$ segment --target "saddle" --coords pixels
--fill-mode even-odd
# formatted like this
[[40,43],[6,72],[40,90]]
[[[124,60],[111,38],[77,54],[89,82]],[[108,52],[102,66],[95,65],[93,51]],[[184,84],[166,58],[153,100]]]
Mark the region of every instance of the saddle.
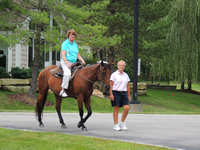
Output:
[[[63,74],[64,72],[61,65],[60,66],[52,70],[49,71],[56,77],[62,79],[63,78]],[[78,69],[82,68],[82,64],[78,62],[71,65],[71,76],[70,80],[72,80],[74,77]]]

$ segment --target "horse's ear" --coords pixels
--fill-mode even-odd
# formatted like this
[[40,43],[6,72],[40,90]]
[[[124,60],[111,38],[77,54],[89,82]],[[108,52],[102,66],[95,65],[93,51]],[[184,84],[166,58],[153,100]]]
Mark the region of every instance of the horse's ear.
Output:
[[101,66],[104,66],[104,63],[102,59],[101,64]]
[[108,65],[110,66],[112,63],[111,61]]

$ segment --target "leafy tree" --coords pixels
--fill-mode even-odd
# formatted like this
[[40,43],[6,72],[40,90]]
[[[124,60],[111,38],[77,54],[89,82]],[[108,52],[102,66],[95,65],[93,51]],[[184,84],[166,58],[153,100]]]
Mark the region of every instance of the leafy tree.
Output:
[[131,19],[127,8],[128,6],[132,6],[132,2],[129,0],[85,0],[77,0],[75,1],[68,1],[72,4],[76,4],[79,7],[85,6],[89,5],[89,9],[88,9],[93,15],[85,21],[93,25],[97,24],[101,24],[107,27],[105,32],[102,34],[103,42],[101,45],[93,47],[93,50],[100,49],[101,49],[103,53],[106,53],[109,58],[109,62],[112,62],[113,64],[111,68],[112,72],[114,70],[114,66],[115,60],[117,57],[119,53],[119,55],[123,52],[119,52],[121,51],[120,45],[124,37],[125,39],[126,35],[124,34],[130,32],[125,28],[129,27],[130,22],[131,23],[133,24],[133,16]]
[[[109,58],[109,62],[116,62],[117,60],[124,59],[130,67],[127,70],[131,78],[132,77],[133,59],[133,52],[134,18],[134,1],[128,0],[103,0],[99,1],[95,0],[70,0],[68,3],[75,4],[79,7],[89,5],[89,11],[93,12],[93,14],[87,21],[92,24],[99,23],[107,27],[106,31],[103,36],[105,42],[108,38],[113,39],[114,43],[110,46],[106,45],[106,48],[102,48]],[[158,20],[166,16],[170,9],[172,0],[161,1],[155,0],[146,0],[140,1],[139,16],[139,56],[142,60],[142,65],[144,69],[149,70],[152,63],[153,58],[156,58],[162,56],[162,51],[159,49],[166,49],[163,43],[167,33],[168,29],[168,23],[164,22],[163,24],[160,20],[161,25],[158,22]],[[112,71],[114,68],[112,66]]]
[[198,0],[177,0],[173,2],[173,4],[170,13],[167,17],[169,19],[173,19],[167,37],[167,41],[169,44],[169,52],[167,53],[167,57],[169,57],[168,63],[171,67],[170,73],[175,73],[176,77],[179,77],[181,82],[182,82],[181,89],[184,89],[184,82],[187,78],[188,82],[188,89],[191,89],[191,81],[193,78],[197,78],[198,69],[199,65],[198,61],[199,57],[199,53],[200,31],[199,23],[200,21],[200,11],[199,7],[200,3]]
[[168,15],[171,8],[171,2],[174,0],[167,0],[163,1],[159,0],[146,0],[144,1],[140,1],[139,26],[139,50],[138,57],[142,59],[141,60],[142,70],[141,69],[142,74],[150,75],[150,73],[154,75],[155,76],[160,76],[166,73],[167,68],[163,68],[162,63],[165,58],[164,59],[165,54],[168,50],[168,48],[165,42],[167,32],[169,31],[169,27],[171,23],[171,20],[167,20],[165,19],[167,15]]
[[[2,12],[0,18],[1,21],[0,24],[1,29],[6,29],[8,28],[13,30],[12,35],[2,36],[0,38],[2,40],[10,46],[14,45],[16,43],[28,44],[29,37],[35,37],[35,48],[34,57],[32,78],[30,88],[28,94],[29,96],[34,97],[36,92],[37,81],[39,65],[39,59],[41,51],[58,50],[59,52],[61,43],[66,39],[66,32],[70,29],[75,29],[79,35],[76,42],[86,44],[91,42],[95,45],[101,45],[103,40],[101,35],[106,29],[103,25],[99,24],[91,25],[84,22],[92,13],[88,11],[85,6],[77,8],[76,6],[70,4],[66,1],[60,2],[53,0],[22,0],[18,1],[10,0],[9,5],[5,4]],[[23,28],[22,22],[24,20],[36,27],[34,31],[27,30],[27,28]],[[49,26],[50,16],[54,19],[56,23],[55,26]],[[44,38],[46,43],[45,47],[41,47],[41,40],[42,36]]]

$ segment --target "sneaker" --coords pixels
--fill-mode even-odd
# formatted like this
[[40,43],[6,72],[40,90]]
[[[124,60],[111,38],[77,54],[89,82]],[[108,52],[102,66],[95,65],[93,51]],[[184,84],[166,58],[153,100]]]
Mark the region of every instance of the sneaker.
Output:
[[64,97],[62,98],[68,97],[68,96],[65,91],[62,90],[59,95],[60,96]]
[[121,131],[121,129],[117,123],[115,126],[114,124],[113,130],[116,131]]
[[121,129],[125,131],[129,128],[126,127],[126,123],[125,122],[121,122],[120,125]]

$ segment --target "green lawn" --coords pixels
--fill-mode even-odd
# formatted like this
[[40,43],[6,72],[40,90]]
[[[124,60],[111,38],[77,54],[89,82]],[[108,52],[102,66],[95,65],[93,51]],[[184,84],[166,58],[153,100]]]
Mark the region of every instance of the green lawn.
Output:
[[169,114],[200,114],[200,95],[185,93],[177,91],[173,91],[159,90],[148,89],[147,92],[147,96],[138,96],[138,101],[142,102],[143,103],[143,107],[144,113],[153,113],[164,114],[162,113]]
[[[147,95],[145,96],[138,96],[138,101],[140,101],[143,105],[143,113],[147,113],[176,114],[200,114],[200,95],[185,93],[177,91],[173,91],[159,90],[148,89],[147,91]],[[13,94],[15,93],[11,92],[0,91],[0,111],[5,111],[30,112],[34,112],[35,108],[35,106],[25,105],[27,104],[22,104],[7,97],[8,94]],[[105,98],[100,98],[92,96],[91,99],[91,104],[92,110],[93,112],[102,113],[111,113],[113,112],[113,108],[110,104],[110,100]],[[66,98],[62,100],[61,111],[63,112],[78,112],[77,100],[72,98]],[[44,107],[44,112],[56,112],[55,107],[56,106],[53,106],[49,107]],[[55,98],[54,94],[50,93],[49,92],[47,99],[55,104]],[[120,113],[122,113],[123,109],[120,109]],[[84,106],[84,111],[86,111],[85,107]]]
[[168,148],[145,145],[126,142],[110,140],[97,138],[87,137],[82,136],[78,135],[70,135],[58,133],[50,132],[35,132],[27,131],[13,130],[0,128],[0,149],[3,150],[67,150],[89,150],[87,149],[94,150],[98,149],[101,150],[154,150],[167,150]]

